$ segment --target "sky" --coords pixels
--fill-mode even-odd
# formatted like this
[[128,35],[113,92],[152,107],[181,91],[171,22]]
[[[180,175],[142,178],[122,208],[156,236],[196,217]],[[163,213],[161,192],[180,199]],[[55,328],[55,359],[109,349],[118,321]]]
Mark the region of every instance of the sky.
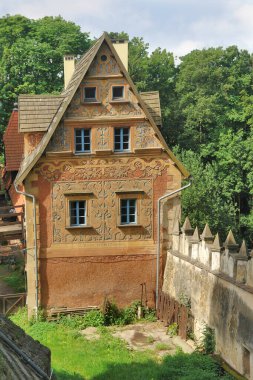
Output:
[[0,17],[9,14],[21,14],[27,17],[36,19],[46,16],[55,16],[60,15],[68,21],[72,21],[81,26],[81,31],[90,32],[91,37],[99,37],[103,31],[114,32],[126,31],[132,39],[133,36],[143,37],[145,42],[149,43],[151,52],[158,47],[165,48],[177,57],[187,54],[192,50],[212,47],[236,45],[241,49],[246,49],[253,53],[253,0],[124,0],[76,0],[72,1],[66,0],[0,0]]

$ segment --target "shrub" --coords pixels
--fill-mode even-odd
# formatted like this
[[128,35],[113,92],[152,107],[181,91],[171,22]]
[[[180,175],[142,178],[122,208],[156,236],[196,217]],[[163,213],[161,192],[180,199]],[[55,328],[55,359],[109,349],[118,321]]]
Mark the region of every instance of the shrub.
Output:
[[201,351],[205,354],[213,354],[215,351],[216,342],[215,339],[215,331],[207,325],[205,325],[205,326],[202,333],[203,333],[203,336],[200,345],[200,351]]
[[105,322],[104,319],[104,315],[98,310],[91,310],[84,315],[82,316],[77,315],[75,316],[62,316],[60,319],[59,323],[60,323],[67,327],[74,329],[80,329],[78,330],[84,329],[88,327],[96,327],[103,326]]

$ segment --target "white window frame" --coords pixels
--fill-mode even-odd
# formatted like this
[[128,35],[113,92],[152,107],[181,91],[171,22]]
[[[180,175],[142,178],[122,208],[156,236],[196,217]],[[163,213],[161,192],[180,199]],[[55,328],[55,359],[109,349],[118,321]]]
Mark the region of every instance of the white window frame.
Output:
[[[76,154],[89,153],[91,152],[91,128],[75,128],[74,131],[74,144],[75,152]],[[81,131],[81,143],[82,148],[81,150],[77,150],[77,145],[79,144],[81,144],[76,142],[77,138],[76,133],[78,132]],[[85,142],[85,137],[87,137],[88,136],[84,136],[86,130],[87,131],[89,132],[89,149],[85,149],[85,146],[88,144],[86,143]]]
[[[137,223],[137,198],[121,198],[120,201],[120,224],[123,225],[136,225]],[[125,202],[126,202],[126,206],[124,206],[124,209],[126,209],[126,213],[124,215],[122,212],[122,207],[123,209],[122,203]],[[131,207],[135,207],[134,208],[134,214],[129,212]],[[130,216],[132,216],[134,215],[134,220],[135,221],[130,221]],[[123,216],[126,216],[126,222],[123,222],[122,219]],[[130,202],[134,202],[134,206],[130,206]]]
[[[130,128],[128,127],[116,127],[114,130],[114,151],[117,152],[121,152],[130,151]],[[128,148],[124,148],[124,130],[128,130]],[[120,131],[119,138],[120,136],[120,140],[117,144],[119,143],[120,144],[120,148],[118,149],[115,148],[116,145],[116,131]]]
[[[70,227],[74,227],[85,226],[87,225],[87,201],[84,199],[72,199],[70,200],[69,201],[69,223]],[[72,204],[75,203],[76,203],[76,222],[78,223],[71,223],[71,219],[72,217],[71,213],[72,209]],[[84,223],[80,223],[80,206],[80,202],[84,202],[84,215],[82,216],[84,219]]]

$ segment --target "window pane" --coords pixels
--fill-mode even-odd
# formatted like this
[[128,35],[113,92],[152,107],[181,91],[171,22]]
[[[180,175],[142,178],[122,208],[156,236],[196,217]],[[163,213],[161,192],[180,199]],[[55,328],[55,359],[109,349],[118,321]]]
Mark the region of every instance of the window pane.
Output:
[[135,223],[135,215],[130,215],[129,218],[129,222],[131,223]]
[[84,217],[79,217],[79,223],[77,224],[84,225],[85,223],[85,217],[83,216]]
[[127,222],[127,216],[125,215],[121,215],[121,223],[123,224]]
[[96,87],[88,87],[84,89],[84,93],[85,99],[96,99]]
[[76,217],[72,217],[71,215],[71,218],[70,225],[76,225],[77,224],[77,220]]
[[113,86],[112,91],[113,95],[113,99],[123,98],[124,92],[124,86]]

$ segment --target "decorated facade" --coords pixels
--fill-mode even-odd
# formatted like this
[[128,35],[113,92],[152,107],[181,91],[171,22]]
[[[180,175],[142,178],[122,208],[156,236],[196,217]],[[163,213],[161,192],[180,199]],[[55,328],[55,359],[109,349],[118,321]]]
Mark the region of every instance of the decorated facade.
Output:
[[[23,189],[31,196],[26,196],[27,253],[28,307],[31,314],[39,305],[46,309],[101,306],[106,298],[113,299],[120,307],[140,299],[145,286],[145,303],[152,307],[155,301],[157,246],[157,201],[161,196],[180,188],[182,179],[189,174],[168,148],[160,132],[161,118],[158,92],[138,93],[119,55],[120,51],[105,33],[76,64],[64,91],[59,96],[21,95],[19,99],[19,131],[24,135],[24,158],[15,182],[18,191]],[[180,198],[176,196],[163,203],[161,218],[162,247],[167,248],[170,244],[174,219],[180,216]],[[160,255],[160,276],[161,280],[164,264],[164,256]],[[70,62],[74,57],[66,57]]]

